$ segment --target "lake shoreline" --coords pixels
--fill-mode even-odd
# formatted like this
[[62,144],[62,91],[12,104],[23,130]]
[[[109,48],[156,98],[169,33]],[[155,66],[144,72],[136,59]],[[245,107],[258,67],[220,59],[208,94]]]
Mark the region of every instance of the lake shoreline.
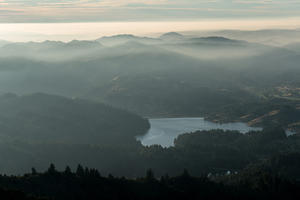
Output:
[[150,128],[147,133],[141,136],[136,136],[136,139],[142,143],[145,146],[156,145],[154,144],[160,145],[164,147],[169,147],[174,145],[174,139],[180,135],[186,133],[194,132],[200,130],[212,130],[216,129],[229,130],[233,130],[238,131],[241,133],[245,133],[251,131],[259,131],[263,129],[260,127],[251,127],[246,124],[242,122],[224,123],[217,123],[207,120],[203,117],[173,117],[163,118],[148,118],[150,124]]

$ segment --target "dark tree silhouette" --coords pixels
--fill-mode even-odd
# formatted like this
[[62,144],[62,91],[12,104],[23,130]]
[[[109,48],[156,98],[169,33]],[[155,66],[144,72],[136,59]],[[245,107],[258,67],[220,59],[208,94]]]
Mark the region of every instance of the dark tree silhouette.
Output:
[[77,167],[76,174],[77,176],[82,177],[85,175],[85,172],[83,167],[79,164]]
[[46,171],[50,174],[55,174],[57,172],[56,169],[55,165],[52,163],[51,162],[49,169],[48,167],[48,171]]

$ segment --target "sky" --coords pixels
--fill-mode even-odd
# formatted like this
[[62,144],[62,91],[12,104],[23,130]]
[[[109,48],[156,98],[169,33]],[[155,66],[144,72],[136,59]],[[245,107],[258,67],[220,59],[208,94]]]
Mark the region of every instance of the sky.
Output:
[[94,39],[101,36],[127,33],[131,34],[143,35],[174,31],[208,30],[223,29],[237,29],[241,30],[291,28],[300,28],[300,0],[0,0],[0,40],[19,41],[30,41],[59,40],[68,41],[74,39]]
[[272,19],[281,18],[300,17],[300,0],[0,0],[0,23],[15,23],[58,22],[62,23],[67,22],[96,22],[119,21],[189,21],[205,19],[246,19],[265,18]]

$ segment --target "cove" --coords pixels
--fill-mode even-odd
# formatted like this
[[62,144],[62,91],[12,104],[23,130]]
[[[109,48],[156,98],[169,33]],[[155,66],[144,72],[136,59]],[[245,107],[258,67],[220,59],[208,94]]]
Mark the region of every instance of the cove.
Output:
[[150,124],[151,126],[149,130],[145,135],[135,137],[145,146],[147,146],[156,144],[160,145],[164,147],[169,147],[174,145],[174,139],[179,135],[184,133],[193,132],[199,130],[210,130],[214,129],[231,130],[236,130],[242,132],[240,133],[245,133],[252,130],[257,131],[262,130],[262,128],[248,126],[246,123],[234,122],[236,123],[227,123],[221,124],[208,121],[204,120],[204,118],[160,118],[158,119],[149,119]]

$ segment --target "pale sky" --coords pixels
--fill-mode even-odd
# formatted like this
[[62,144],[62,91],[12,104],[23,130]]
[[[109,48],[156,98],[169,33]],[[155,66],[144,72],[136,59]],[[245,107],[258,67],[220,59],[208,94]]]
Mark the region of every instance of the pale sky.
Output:
[[174,31],[206,30],[223,29],[236,29],[243,30],[283,28],[300,28],[300,0],[0,0],[0,40],[21,41],[26,41],[61,40],[68,41],[72,39],[94,39],[101,36],[119,34],[125,33],[141,35]]
[[181,21],[208,19],[238,19],[271,18],[300,17],[300,0],[0,0],[0,23],[7,23],[24,22],[28,23],[37,22],[92,22],[115,21]]

